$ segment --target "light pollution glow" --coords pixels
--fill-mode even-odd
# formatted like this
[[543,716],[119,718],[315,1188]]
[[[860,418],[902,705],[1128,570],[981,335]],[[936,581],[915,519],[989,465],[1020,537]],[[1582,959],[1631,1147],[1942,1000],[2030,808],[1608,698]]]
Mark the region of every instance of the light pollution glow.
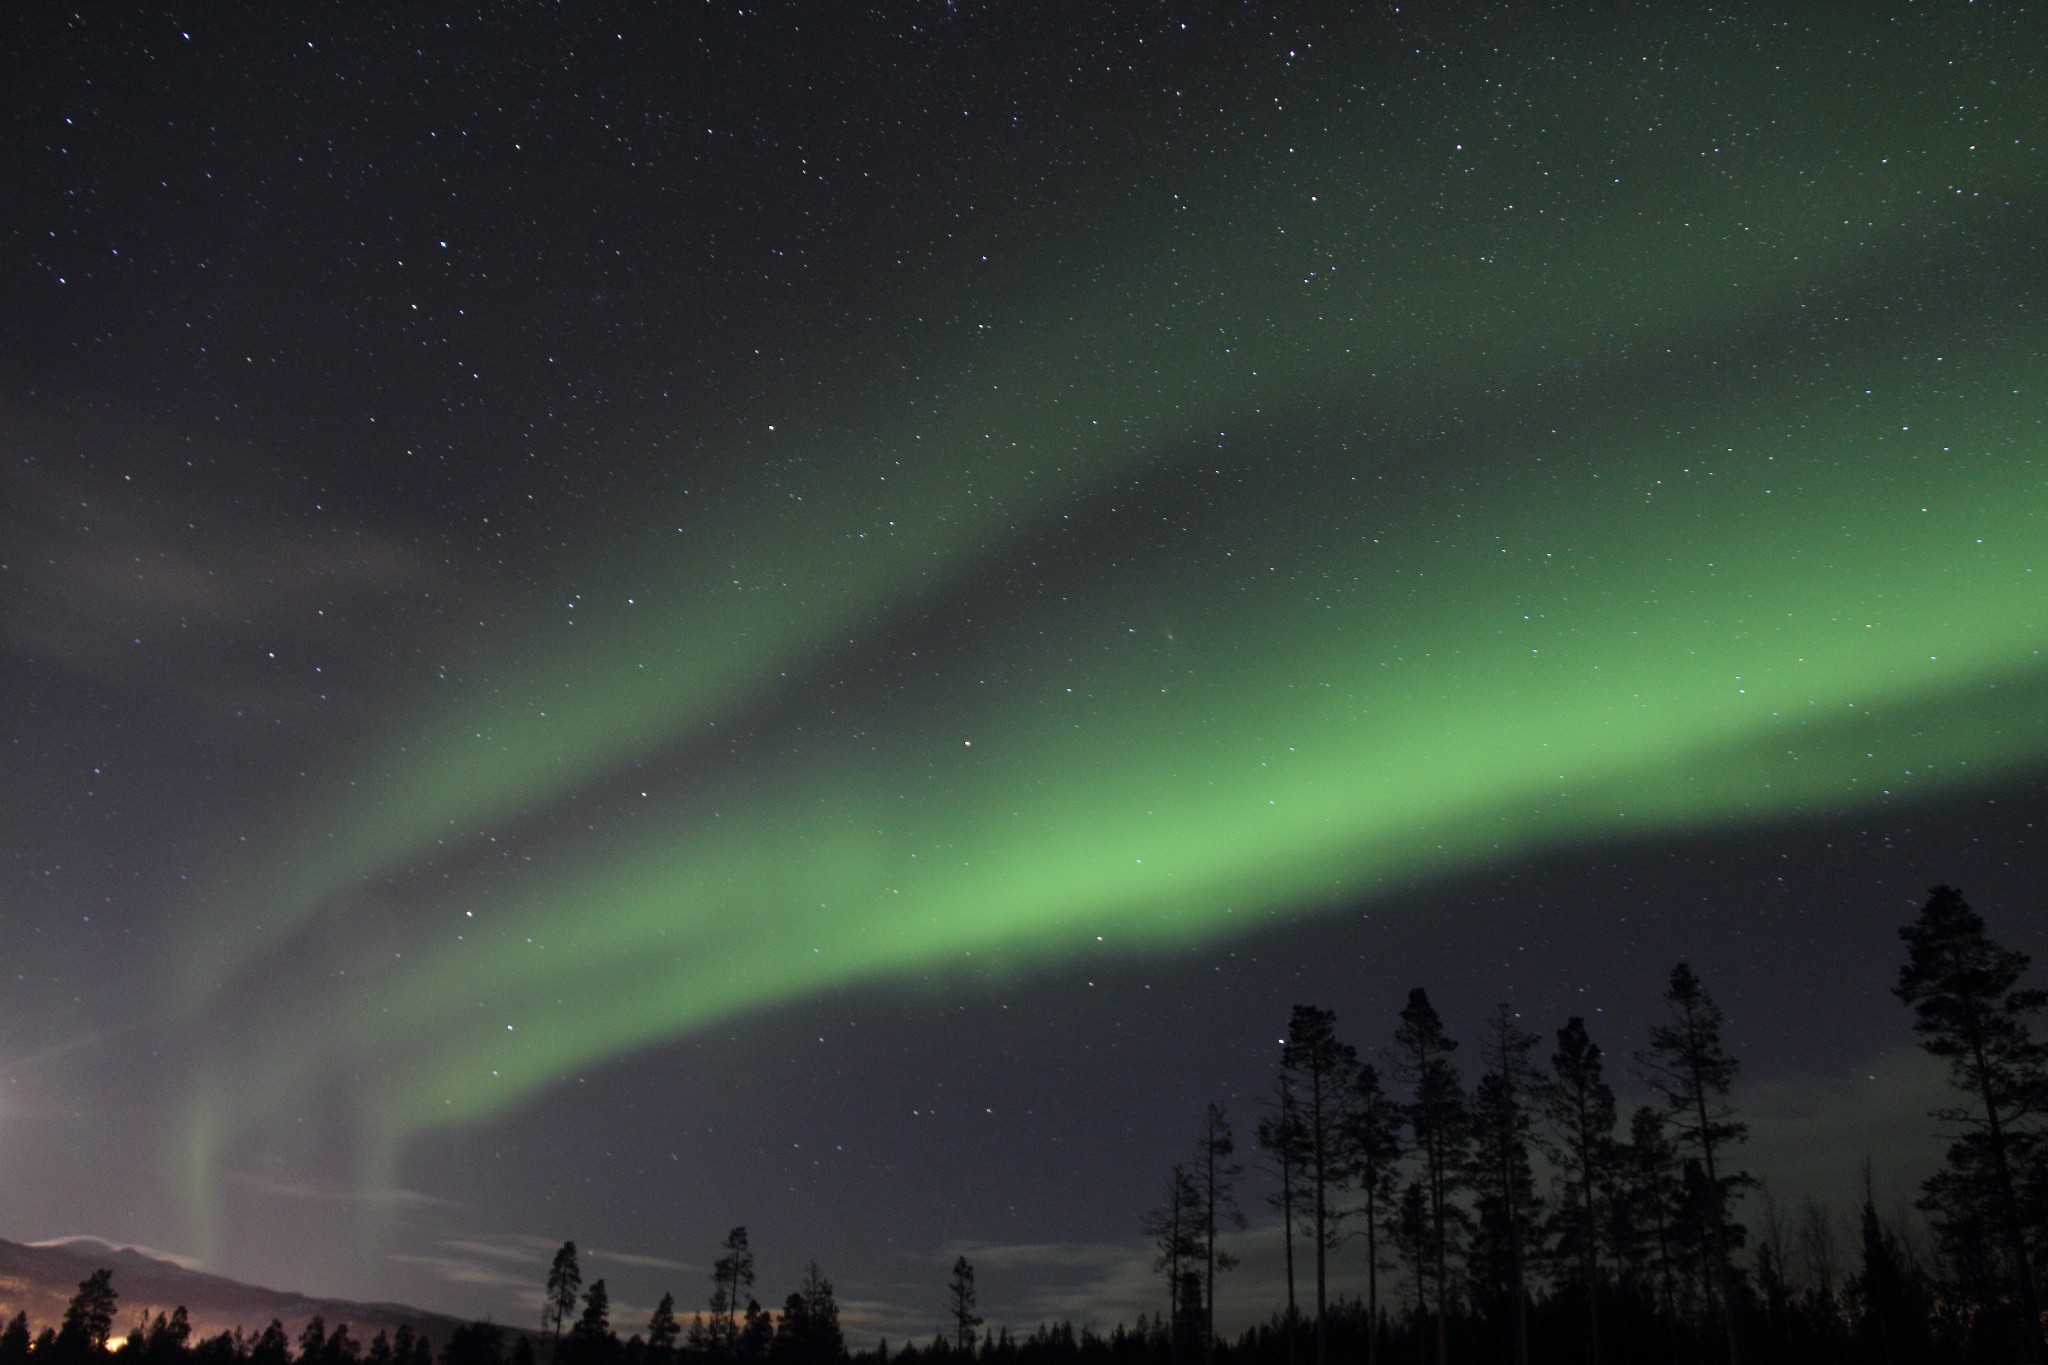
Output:
[[[1974,88],[1971,119],[1950,118],[1957,75],[1905,42],[1869,56],[1804,53],[1792,71],[1703,54],[1660,75],[1653,127],[1585,151],[1592,129],[1645,116],[1637,91],[1531,78],[1515,120],[1442,102],[1274,126],[1271,149],[1190,174],[1186,199],[1143,206],[1086,268],[1038,259],[934,312],[960,320],[910,347],[916,380],[880,371],[825,397],[792,397],[736,463],[773,459],[776,472],[697,499],[582,568],[571,629],[558,592],[489,642],[450,642],[449,679],[398,701],[273,844],[257,936],[248,903],[215,905],[184,979],[190,1009],[234,992],[289,953],[406,910],[403,954],[360,954],[345,981],[294,994],[263,1030],[238,1032],[197,1087],[185,1161],[196,1200],[223,1146],[345,1073],[367,1162],[388,1166],[414,1134],[501,1114],[586,1064],[839,983],[912,977],[978,952],[1047,963],[1106,942],[1121,951],[1254,928],[1270,912],[1361,900],[1389,886],[1547,847],[1776,819],[2008,777],[2048,755],[2048,614],[2038,272],[2020,267],[2039,214],[2040,113],[2013,91]],[[891,653],[959,595],[978,604],[930,660]],[[484,848],[571,812],[579,837],[533,833],[516,868]],[[889,680],[822,690],[862,665]],[[1969,257],[1977,285],[1949,281],[1943,263]]]

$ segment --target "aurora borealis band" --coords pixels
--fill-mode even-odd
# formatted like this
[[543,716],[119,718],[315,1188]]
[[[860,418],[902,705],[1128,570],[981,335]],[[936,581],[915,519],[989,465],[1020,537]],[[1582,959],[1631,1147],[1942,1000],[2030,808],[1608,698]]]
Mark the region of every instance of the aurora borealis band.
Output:
[[[488,846],[438,899],[481,924],[374,980],[368,1030],[360,982],[310,1032],[406,1060],[371,1110],[397,1132],[492,1113],[590,1059],[847,977],[912,970],[978,947],[1055,950],[1101,931],[1131,943],[1223,932],[1250,909],[1337,900],[1380,882],[1541,845],[1780,814],[1818,800],[1855,805],[1893,790],[1990,780],[2038,761],[2048,736],[2037,643],[2042,615],[2036,467],[1997,448],[2024,417],[1983,397],[1966,407],[1908,410],[1912,424],[1807,405],[1800,439],[1707,412],[1662,481],[1623,475],[1500,480],[1449,515],[1425,488],[1388,489],[1337,467],[1268,477],[1289,493],[1220,515],[1134,513],[1191,542],[1169,570],[1140,558],[1110,584],[1049,583],[1037,604],[911,679],[788,722],[776,742],[648,756],[635,779],[681,793],[658,800],[602,783],[588,798],[611,814],[595,837],[551,848],[518,876],[492,877]],[[1444,546],[1414,529],[1469,519],[1496,531],[1477,544]],[[483,1001],[434,992],[432,982],[475,973]],[[1916,426],[1925,434],[1892,462],[1866,453]],[[1578,436],[1595,449],[1645,439],[1639,430]],[[1922,460],[1942,467],[1939,504],[1914,473]],[[581,714],[572,695],[555,717],[573,737]],[[1626,518],[1638,532],[1622,545],[1602,533]],[[308,1043],[294,1039],[278,1067],[302,1064]]]
[[[670,504],[616,548],[584,556],[589,592],[525,606],[518,648],[471,647],[451,681],[403,697],[373,773],[351,765],[349,798],[319,816],[332,851],[304,860],[289,888],[286,917],[414,855],[454,823],[492,823],[687,736],[711,714],[774,693],[783,677],[915,602],[1003,565],[1045,529],[1209,463],[1326,461],[1384,481],[1389,467],[1467,456],[1462,442],[1419,439],[1447,417],[1492,423],[1473,443],[1523,453],[1529,442],[1501,413],[1550,394],[1511,422],[1572,421],[1610,385],[1697,389],[1698,421],[1730,421],[1714,381],[1732,368],[1801,349],[1811,373],[1763,401],[1779,422],[1830,396],[1817,374],[1836,362],[1881,366],[1889,398],[1869,403],[1868,422],[1901,418],[1896,450],[1927,400],[1899,397],[1942,364],[1976,382],[2039,343],[2022,334],[1960,356],[1892,359],[1853,317],[1823,320],[1877,280],[1905,289],[1899,306],[1944,311],[1976,304],[1914,280],[1950,252],[1995,249],[2039,193],[2032,145],[1944,115],[1949,93],[1904,53],[1896,69],[1838,54],[1834,70],[1678,71],[1657,91],[1658,125],[1585,156],[1569,148],[1573,129],[1613,123],[1641,94],[1625,87],[1591,99],[1572,75],[1535,76],[1518,95],[1531,117],[1487,111],[1465,152],[1459,108],[1370,110],[1318,128],[1276,114],[1261,137],[1292,142],[1286,160],[1204,166],[1116,231],[1083,230],[1025,257],[986,298],[930,300],[951,317],[933,342],[904,344],[910,391],[885,370],[833,383],[865,401],[773,394],[762,407],[792,413],[753,450],[722,452],[720,462],[765,464],[773,483]],[[1587,456],[1650,489],[1690,453],[1667,435],[1594,427]],[[1838,472],[1882,431],[1794,434],[1733,430],[1759,461],[1812,461]],[[1735,99],[1785,112],[1726,149],[1717,103]],[[2010,221],[1988,229],[1935,210],[1949,194],[1994,199]],[[1286,537],[1285,489],[1273,496],[1278,529],[1229,528],[1251,555]],[[1920,452],[1938,477],[1995,452],[1935,444]],[[1721,517],[1763,516],[1748,504],[1775,480],[1760,467]],[[1992,113],[2025,124],[2027,92],[1992,88]],[[1876,85],[1916,92],[1873,113],[1865,96]],[[1864,167],[1842,149],[1857,140],[1892,151]],[[2016,438],[2010,422],[1991,421],[1963,440]],[[1333,545],[1332,574],[1369,572]],[[1403,513],[1427,522],[1448,513],[1427,501]],[[1980,403],[1972,390],[1933,410]],[[1646,361],[1678,344],[1686,360]]]
[[[125,850],[75,903],[123,923],[109,1028],[149,1038],[165,1207],[151,1234],[226,1256],[254,1189],[332,1188],[356,1243],[389,1236],[359,1206],[470,1150],[574,1151],[590,1127],[557,1118],[570,1096],[610,1094],[621,1145],[647,1121],[620,1079],[721,1037],[883,1001],[1096,989],[1055,982],[1284,942],[1349,960],[1361,917],[1500,931],[1426,904],[1434,889],[1574,858],[1663,857],[1845,821],[1930,826],[1957,802],[2037,798],[2048,763],[2048,166],[2039,20],[2019,7],[1932,5],[1848,15],[1403,16],[962,14],[804,34],[793,16],[533,18],[459,42],[401,25],[321,32],[62,34],[24,128],[91,108],[100,133],[37,132],[15,231],[82,212],[9,289],[36,304],[41,350],[10,351],[15,659],[38,722],[15,741],[40,790],[98,748],[135,754],[120,820],[49,815],[26,795],[16,937],[99,839]],[[164,76],[164,124],[126,130],[71,77],[178,61],[211,43],[244,85],[201,65]],[[1249,989],[1185,1008],[1255,1039],[1293,1002]],[[471,1175],[446,1175],[473,1218],[515,1220]],[[79,210],[65,157],[103,168]],[[1004,1236],[967,1215],[940,1240]],[[1560,953],[1529,979],[1595,970]]]

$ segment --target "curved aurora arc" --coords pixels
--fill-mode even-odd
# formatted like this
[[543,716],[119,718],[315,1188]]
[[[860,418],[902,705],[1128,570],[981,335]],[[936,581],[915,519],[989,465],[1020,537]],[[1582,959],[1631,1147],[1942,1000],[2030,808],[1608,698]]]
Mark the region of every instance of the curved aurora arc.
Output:
[[[1018,320],[1022,341],[935,366],[935,400],[916,422],[855,403],[798,415],[783,487],[688,513],[684,551],[622,552],[590,568],[572,636],[555,601],[533,613],[531,650],[465,657],[466,688],[395,708],[353,799],[305,816],[321,854],[277,866],[279,934],[186,974],[201,1003],[306,946],[405,907],[405,949],[313,983],[222,1047],[194,1096],[186,1162],[196,1201],[223,1147],[345,1075],[365,1166],[388,1170],[413,1135],[502,1113],[588,1063],[839,983],[908,976],[987,951],[1016,964],[1232,933],[1275,911],[1366,898],[1378,888],[1549,846],[1775,818],[1997,779],[2048,757],[2048,486],[2038,272],[2012,263],[2002,286],[1961,295],[1927,265],[1947,250],[2024,264],[2038,213],[2038,110],[2002,115],[2031,134],[2014,145],[1942,123],[1940,86],[1872,108],[1861,98],[1881,70],[1809,100],[1805,118],[1720,164],[1614,194],[1567,230],[1532,210],[1510,223],[1442,207],[1460,183],[1438,153],[1360,159],[1333,133],[1259,189],[1308,217],[1294,244],[1255,252],[1249,230],[1124,260],[1053,304]],[[1782,169],[1886,140],[1919,148],[1891,178],[1848,171],[1821,185]],[[1964,216],[1936,197],[1959,158],[2006,210]],[[492,835],[539,830],[577,803],[579,840],[535,832],[516,871],[484,846]],[[953,593],[976,604],[936,649],[902,657]],[[1374,147],[1427,142],[1429,113],[1379,129]],[[1886,290],[1889,318],[1815,324]],[[752,737],[719,748],[707,721]]]

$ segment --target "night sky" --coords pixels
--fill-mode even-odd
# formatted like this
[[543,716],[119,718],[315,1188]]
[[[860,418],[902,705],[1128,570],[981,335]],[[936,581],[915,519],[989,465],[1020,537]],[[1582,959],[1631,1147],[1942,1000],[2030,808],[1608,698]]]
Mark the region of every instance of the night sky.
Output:
[[[1214,1100],[1248,1137],[1293,1003],[1323,1004],[1369,1057],[1418,983],[1464,1036],[1501,999],[1544,1035],[1582,1013],[1625,1093],[1670,964],[1686,956],[1728,1012],[1754,1169],[1786,1198],[1846,1199],[1867,1152],[1891,1204],[1932,1164],[1938,1079],[1891,996],[1903,924],[1937,881],[1959,885],[2007,943],[2048,954],[2048,21],[2028,4],[1454,6],[1173,4],[314,5],[65,10],[30,0],[0,18],[0,1163],[0,1237],[99,1236],[176,1253],[242,1279],[536,1324],[547,1256],[573,1237],[632,1329],[664,1289],[698,1306],[725,1230],[748,1225],[771,1307],[816,1257],[859,1344],[937,1330],[952,1257],[974,1260],[990,1324],[1159,1310],[1137,1223]],[[1248,1175],[1246,1266],[1221,1283],[1223,1326],[1274,1310],[1277,1228]]]

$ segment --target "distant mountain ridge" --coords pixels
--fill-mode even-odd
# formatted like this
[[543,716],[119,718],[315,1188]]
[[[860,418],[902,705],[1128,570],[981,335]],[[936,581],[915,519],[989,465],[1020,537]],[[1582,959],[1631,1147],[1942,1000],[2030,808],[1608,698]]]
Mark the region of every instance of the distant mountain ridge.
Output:
[[181,1265],[136,1249],[78,1239],[56,1244],[30,1245],[0,1239],[0,1318],[26,1311],[33,1332],[58,1325],[79,1283],[100,1267],[112,1269],[112,1285],[118,1296],[114,1337],[124,1337],[140,1316],[186,1307],[195,1340],[237,1327],[257,1333],[275,1317],[295,1339],[307,1320],[318,1314],[330,1329],[345,1321],[354,1337],[365,1343],[379,1330],[393,1331],[402,1324],[429,1335],[437,1349],[464,1320],[395,1303],[359,1303],[255,1286]]

